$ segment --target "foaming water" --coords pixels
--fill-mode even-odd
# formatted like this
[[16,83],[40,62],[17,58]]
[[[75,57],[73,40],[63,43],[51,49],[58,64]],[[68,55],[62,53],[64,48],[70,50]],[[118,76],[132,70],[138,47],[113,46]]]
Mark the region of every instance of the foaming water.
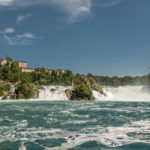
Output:
[[25,148],[24,143],[21,143],[21,145],[18,150],[26,150],[26,146]]
[[72,89],[72,87],[70,86],[44,86],[44,90],[40,90],[39,95],[39,99],[41,100],[45,99],[43,100],[68,100],[68,98],[65,93],[65,90],[68,89]]
[[100,95],[98,92],[94,91],[93,92],[93,93],[96,98],[96,100],[114,101],[150,101],[150,90],[147,90],[149,89],[143,86],[121,86],[119,87],[103,87],[104,95]]
[[89,149],[96,150],[100,149],[105,150],[142,150],[150,149],[150,103],[146,102],[116,102],[72,101],[35,101],[37,102],[29,101],[23,101],[19,102],[5,102],[0,103],[0,149],[19,150],[64,150],[70,149],[81,150],[85,150]]
[[[127,86],[113,87],[109,87],[105,86],[104,88],[103,86],[104,95],[103,95],[98,92],[94,90],[93,89],[93,94],[96,100],[107,101],[150,101],[150,91],[147,87],[141,86]],[[45,86],[44,89],[39,91],[39,96],[38,100],[68,100],[68,98],[65,93],[66,89],[70,89],[73,90],[73,87],[69,86]]]
[[[104,86],[103,88],[104,94],[100,94],[100,93],[94,90],[93,91],[93,95],[97,101],[144,101],[150,101],[150,87],[140,86],[126,86],[114,87]],[[47,100],[52,101],[69,100],[65,92],[68,89],[73,90],[73,87],[71,86],[44,86],[44,89],[39,90],[39,97],[36,99],[29,99],[28,101],[42,101]],[[7,100],[8,102],[13,100]],[[22,101],[26,101],[27,100],[20,100]],[[0,99],[1,101],[1,96]],[[18,101],[17,99],[16,101]]]

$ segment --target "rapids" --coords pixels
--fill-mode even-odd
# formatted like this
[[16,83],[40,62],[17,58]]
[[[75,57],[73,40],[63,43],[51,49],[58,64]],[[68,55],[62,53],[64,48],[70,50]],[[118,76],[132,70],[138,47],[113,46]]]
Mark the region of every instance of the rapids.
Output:
[[150,102],[113,102],[91,101],[19,101],[0,101],[0,150],[72,150],[139,150],[150,150]]
[[[148,87],[140,86],[127,86],[113,87],[109,87],[105,86],[103,87],[104,95],[102,95],[96,91],[93,90],[93,94],[96,100],[105,101],[150,101],[150,91]],[[68,100],[67,95],[66,97],[65,90],[68,89],[73,89],[73,87],[69,86],[68,87],[62,86],[46,86],[45,85],[44,90],[40,90],[39,96],[39,100]]]

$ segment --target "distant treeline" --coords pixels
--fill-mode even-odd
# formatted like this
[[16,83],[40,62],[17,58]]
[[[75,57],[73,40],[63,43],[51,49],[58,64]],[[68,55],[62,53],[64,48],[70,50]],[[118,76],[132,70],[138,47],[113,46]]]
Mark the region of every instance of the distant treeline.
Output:
[[137,77],[127,76],[121,77],[115,76],[111,77],[107,76],[94,76],[95,79],[97,83],[98,84],[104,86],[102,85],[109,86],[118,86],[133,85],[150,85],[150,74],[143,76],[135,76]]

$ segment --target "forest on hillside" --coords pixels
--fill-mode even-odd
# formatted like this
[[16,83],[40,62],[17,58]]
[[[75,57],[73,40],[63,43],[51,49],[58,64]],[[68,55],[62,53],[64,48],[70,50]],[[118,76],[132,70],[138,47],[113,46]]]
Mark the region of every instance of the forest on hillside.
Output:
[[98,84],[104,86],[119,86],[134,85],[144,85],[149,86],[150,84],[150,74],[142,76],[131,77],[133,76],[127,76],[121,77],[115,76],[111,77],[107,76],[93,76],[97,83]]

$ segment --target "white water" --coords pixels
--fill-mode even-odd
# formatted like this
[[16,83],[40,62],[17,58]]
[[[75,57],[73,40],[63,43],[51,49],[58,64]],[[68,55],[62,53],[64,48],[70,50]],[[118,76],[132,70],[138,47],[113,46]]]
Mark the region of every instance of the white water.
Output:
[[[144,86],[122,86],[118,87],[103,87],[104,95],[102,95],[98,92],[93,90],[93,94],[96,100],[107,101],[150,101],[150,89],[149,91],[144,89]],[[65,90],[68,89],[73,89],[73,87],[69,86],[46,86],[45,85],[44,90],[40,90],[39,99],[42,100],[68,100],[67,95],[66,97]]]
[[68,100],[68,98],[65,93],[65,90],[68,89],[73,89],[73,87],[69,86],[44,86],[44,90],[40,90],[39,97],[40,100]]
[[104,95],[100,95],[97,91],[93,91],[93,94],[96,99],[96,100],[111,101],[150,101],[150,89],[149,91],[146,87],[142,86],[122,86],[118,87],[103,87],[103,90],[105,94],[105,97]]
[[24,143],[21,143],[21,145],[18,150],[26,150],[26,146],[25,148]]

